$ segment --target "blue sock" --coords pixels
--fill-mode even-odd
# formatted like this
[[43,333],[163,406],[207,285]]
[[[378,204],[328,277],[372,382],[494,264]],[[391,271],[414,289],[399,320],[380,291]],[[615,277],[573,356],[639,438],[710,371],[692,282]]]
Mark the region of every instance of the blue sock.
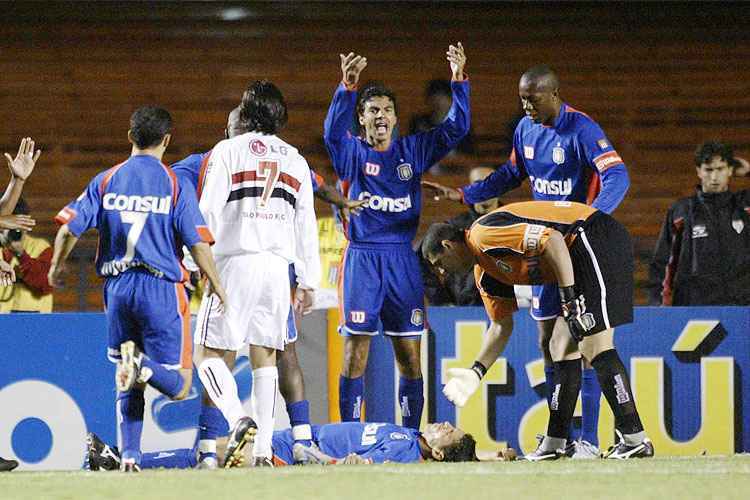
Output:
[[309,405],[309,400],[302,400],[287,405],[287,412],[289,416],[290,422],[295,443],[298,442],[306,446],[312,445],[312,431],[310,426]]
[[360,421],[361,417],[361,409],[364,392],[364,377],[352,378],[348,378],[341,375],[339,385],[339,402],[341,422]]
[[583,369],[582,384],[582,391],[581,395],[582,401],[582,439],[596,446],[599,444],[598,437],[598,426],[600,405],[601,393],[601,388],[594,368]]
[[546,398],[549,408],[551,401],[551,397],[554,390],[554,365],[545,366],[544,368],[545,378]]
[[422,378],[414,379],[408,379],[400,376],[399,383],[399,402],[401,409],[403,426],[419,430],[424,403],[424,386]]
[[216,449],[216,439],[220,436],[225,436],[229,433],[228,423],[219,409],[213,406],[202,404],[199,419],[199,430],[197,447],[199,452],[198,460],[202,461],[207,458],[217,458]]
[[163,394],[171,398],[180,393],[184,385],[184,381],[179,371],[166,368],[160,364],[155,362],[143,354],[142,362],[142,366],[151,370],[152,374],[147,383],[158,390]]
[[142,469],[164,468],[171,469],[184,469],[193,468],[197,465],[195,449],[190,449],[184,448],[165,451],[149,453],[144,453],[140,464]]
[[116,402],[116,412],[120,420],[119,425],[121,437],[121,452],[123,458],[134,458],[138,464],[141,459],[140,444],[143,425],[143,419],[145,403],[144,392],[136,389],[131,389],[130,391],[118,394]]

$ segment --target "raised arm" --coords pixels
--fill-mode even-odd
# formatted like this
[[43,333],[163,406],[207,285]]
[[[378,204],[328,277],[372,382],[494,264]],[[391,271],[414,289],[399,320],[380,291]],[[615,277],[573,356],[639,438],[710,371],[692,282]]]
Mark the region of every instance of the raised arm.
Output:
[[7,215],[12,213],[21,194],[25,182],[31,174],[41,153],[41,150],[34,151],[35,142],[32,138],[28,137],[21,140],[18,152],[15,158],[6,152],[5,156],[11,175],[11,179],[7,188],[0,201],[0,215]]
[[354,146],[354,139],[351,134],[350,130],[356,111],[357,94],[356,90],[360,75],[367,64],[367,59],[351,52],[346,55],[340,54],[342,76],[342,80],[335,92],[324,123],[324,141],[332,161],[334,169],[340,178],[345,179],[349,177],[349,167]]

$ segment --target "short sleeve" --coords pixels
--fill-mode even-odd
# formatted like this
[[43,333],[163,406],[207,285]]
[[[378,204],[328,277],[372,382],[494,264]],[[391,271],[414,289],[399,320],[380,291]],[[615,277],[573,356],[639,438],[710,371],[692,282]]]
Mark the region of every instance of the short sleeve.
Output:
[[61,225],[67,224],[70,231],[74,236],[78,238],[89,229],[97,227],[98,218],[101,208],[101,197],[100,186],[102,179],[102,174],[95,177],[77,199],[70,203],[59,212],[54,220]]

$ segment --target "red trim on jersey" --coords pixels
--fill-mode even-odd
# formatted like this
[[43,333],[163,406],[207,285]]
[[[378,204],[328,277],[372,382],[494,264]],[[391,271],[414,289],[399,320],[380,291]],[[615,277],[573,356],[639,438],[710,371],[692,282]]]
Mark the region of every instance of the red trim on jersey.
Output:
[[517,159],[516,154],[515,147],[513,147],[509,158],[510,163],[514,166],[517,166]]
[[611,168],[618,165],[625,164],[617,152],[613,150],[604,153],[594,158],[593,162],[599,172],[602,173]]
[[54,220],[61,226],[66,224],[73,220],[77,216],[77,212],[73,209],[68,207],[64,207],[60,211],[55,217]]
[[172,183],[173,193],[173,198],[172,203],[173,207],[176,206],[179,194],[179,183],[177,178],[172,169],[163,163],[160,162],[161,166],[170,178]]
[[582,115],[590,119],[592,118],[587,114],[572,107],[566,104],[565,107],[566,107],[565,112],[577,113]]
[[182,331],[181,354],[180,359],[181,369],[192,369],[192,338],[190,330],[190,310],[184,285],[181,283],[175,283],[175,290],[178,308],[178,314],[181,320]]
[[212,234],[207,226],[196,226],[196,230],[201,238],[201,241],[213,245],[215,241]]
[[197,189],[197,196],[200,201],[202,193],[209,161],[212,151],[211,149],[206,155],[203,159],[199,171],[199,175]]
[[285,461],[274,454],[272,457],[272,462],[275,467],[279,467],[288,466],[289,464]]
[[[232,183],[235,184],[245,182],[257,181],[259,180],[264,181],[268,178],[265,176],[259,177],[256,171],[244,171],[238,172],[232,175]],[[278,181],[290,187],[295,191],[299,191],[301,184],[297,179],[290,175],[283,172],[279,174]]]
[[592,176],[589,182],[587,193],[586,202],[587,205],[591,205],[601,191],[601,179],[597,172],[592,172]]
[[112,177],[126,162],[122,162],[116,165],[108,170],[105,174],[100,184],[99,189],[99,194],[102,195]]
[[325,179],[320,175],[312,169],[311,168],[311,173],[315,180],[319,188],[326,185]]

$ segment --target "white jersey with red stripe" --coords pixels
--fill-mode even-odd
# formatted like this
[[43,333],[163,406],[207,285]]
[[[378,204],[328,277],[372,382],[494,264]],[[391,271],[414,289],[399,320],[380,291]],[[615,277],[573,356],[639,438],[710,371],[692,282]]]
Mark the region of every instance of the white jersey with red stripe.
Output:
[[297,149],[275,136],[252,132],[222,141],[215,146],[201,176],[201,183],[198,187],[201,211],[216,241],[213,251],[218,261],[227,256],[268,252],[279,256],[294,264],[298,283],[306,288],[317,288],[320,280],[320,266],[317,231],[310,168]]

